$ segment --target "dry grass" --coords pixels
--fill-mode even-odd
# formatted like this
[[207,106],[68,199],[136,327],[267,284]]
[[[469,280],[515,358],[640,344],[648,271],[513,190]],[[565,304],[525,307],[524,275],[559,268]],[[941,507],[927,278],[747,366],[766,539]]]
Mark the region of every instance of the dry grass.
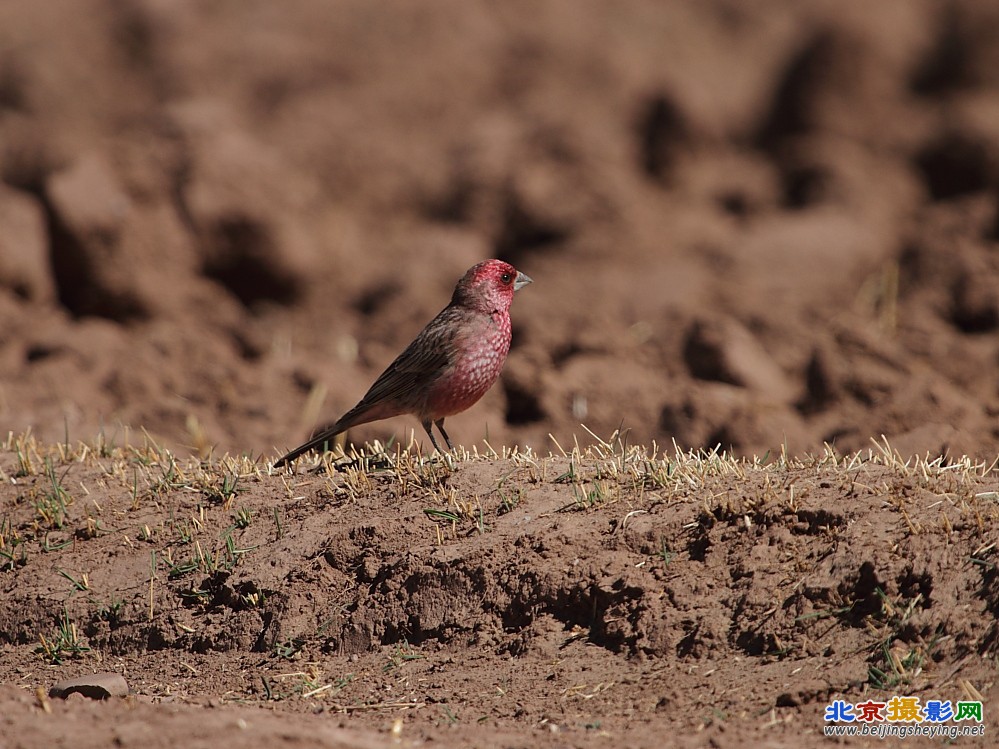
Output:
[[[918,488],[938,494],[941,507],[939,527],[912,526],[913,534],[951,529],[944,507],[958,508],[984,530],[987,517],[995,514],[999,492],[983,485],[998,475],[999,458],[989,463],[962,458],[902,456],[883,438],[866,451],[843,456],[828,444],[821,455],[740,458],[719,449],[684,452],[674,444],[667,452],[659,446],[629,446],[617,432],[605,440],[590,433],[594,443],[565,449],[552,438],[557,450],[541,457],[529,448],[457,448],[453,454],[428,456],[397,444],[392,451],[377,442],[363,450],[302,458],[294,473],[272,468],[268,459],[226,455],[209,459],[179,458],[147,437],[141,445],[112,445],[100,438],[93,442],[41,444],[30,433],[10,434],[0,445],[0,482],[26,488],[17,494],[15,505],[26,503],[34,509],[31,521],[14,527],[5,515],[0,530],[0,562],[13,563],[12,550],[31,540],[41,543],[52,532],[65,529],[70,515],[83,521],[74,531],[85,539],[105,532],[109,525],[93,487],[73,480],[73,466],[99,467],[103,486],[128,489],[133,512],[149,506],[160,510],[159,499],[170,491],[200,497],[199,515],[173,519],[157,528],[142,526],[135,535],[142,541],[167,538],[188,543],[199,533],[207,511],[230,512],[247,481],[277,481],[287,500],[302,496],[299,490],[321,478],[330,497],[351,500],[370,492],[376,482],[392,481],[400,495],[423,491],[431,503],[427,516],[434,520],[483,522],[481,497],[461,496],[447,479],[465,463],[501,461],[509,464],[510,470],[494,489],[505,510],[517,504],[517,493],[504,488],[508,478],[516,476],[517,482],[566,484],[574,499],[562,509],[582,511],[625,503],[630,510],[653,502],[671,502],[697,495],[711,480],[726,479],[734,495],[741,485],[763,485],[762,493],[738,503],[720,496],[699,495],[705,512],[750,512],[774,501],[795,505],[796,480],[804,474],[832,481],[848,492],[853,485],[873,489],[904,517],[907,494]],[[245,527],[251,520],[244,509],[234,522]],[[872,469],[878,469],[878,478],[870,485]],[[200,561],[210,565],[208,554],[202,551]]]

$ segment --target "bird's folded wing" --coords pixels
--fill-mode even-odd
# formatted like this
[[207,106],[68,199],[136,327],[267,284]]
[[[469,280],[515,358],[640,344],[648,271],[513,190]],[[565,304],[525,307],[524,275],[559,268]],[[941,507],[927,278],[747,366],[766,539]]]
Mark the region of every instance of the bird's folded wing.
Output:
[[410,401],[419,393],[426,394],[426,387],[446,371],[452,360],[455,334],[453,328],[442,319],[449,310],[445,310],[426,327],[417,337],[386,369],[371,386],[359,405],[370,405],[386,401]]

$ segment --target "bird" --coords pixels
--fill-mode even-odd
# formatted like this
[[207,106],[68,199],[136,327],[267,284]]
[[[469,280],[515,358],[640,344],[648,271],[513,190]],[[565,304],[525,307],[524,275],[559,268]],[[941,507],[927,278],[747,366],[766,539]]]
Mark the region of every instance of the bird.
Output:
[[326,448],[333,437],[355,426],[404,414],[415,415],[429,436],[434,449],[441,452],[431,427],[437,427],[450,451],[453,447],[444,426],[445,418],[464,411],[476,403],[497,380],[508,355],[511,339],[510,307],[515,292],[532,282],[531,278],[505,261],[490,258],[471,267],[456,284],[450,303],[430,321],[402,353],[382,372],[359,402],[332,425],[281,457],[274,465],[280,468],[315,448]]

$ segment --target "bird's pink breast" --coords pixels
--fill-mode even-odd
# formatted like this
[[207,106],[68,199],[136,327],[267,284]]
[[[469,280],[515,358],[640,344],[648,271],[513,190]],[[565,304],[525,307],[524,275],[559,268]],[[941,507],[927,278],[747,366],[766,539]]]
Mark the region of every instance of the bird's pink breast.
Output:
[[452,368],[434,384],[428,402],[431,419],[436,420],[464,411],[476,403],[495,382],[500,374],[510,347],[510,321],[508,315],[498,315],[499,319],[488,320],[484,328],[473,332],[458,343]]

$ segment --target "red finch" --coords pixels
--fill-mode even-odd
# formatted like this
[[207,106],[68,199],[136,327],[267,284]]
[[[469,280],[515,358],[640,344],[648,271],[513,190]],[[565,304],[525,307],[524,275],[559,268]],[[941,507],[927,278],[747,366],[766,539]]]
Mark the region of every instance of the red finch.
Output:
[[435,449],[439,450],[431,425],[436,425],[450,450],[452,446],[444,427],[444,419],[467,409],[477,402],[498,378],[510,348],[511,326],[509,310],[515,292],[533,280],[506,262],[493,259],[482,262],[469,269],[456,286],[450,303],[420,333],[377,379],[359,403],[330,427],[280,458],[274,465],[279,467],[316,448],[322,447],[336,435],[355,426],[403,414],[414,414],[427,432]]

